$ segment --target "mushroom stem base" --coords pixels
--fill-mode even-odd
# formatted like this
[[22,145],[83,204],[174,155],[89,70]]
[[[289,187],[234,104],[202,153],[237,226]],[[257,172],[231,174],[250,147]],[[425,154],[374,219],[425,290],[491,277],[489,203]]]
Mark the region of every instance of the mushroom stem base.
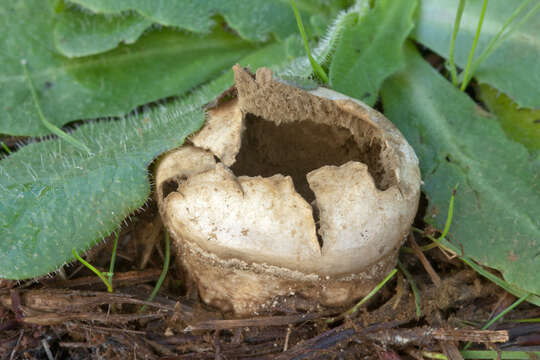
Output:
[[340,276],[323,276],[316,274],[308,274],[284,268],[262,264],[249,263],[236,259],[222,259],[203,250],[195,244],[187,242],[176,242],[177,260],[197,285],[200,296],[205,303],[216,307],[225,312],[232,312],[237,316],[252,316],[288,309],[295,304],[302,304],[303,308],[308,307],[315,308],[319,305],[331,307],[349,305],[366,295],[397,265],[397,252],[391,252],[377,262],[367,267],[367,271],[353,274],[344,274]]

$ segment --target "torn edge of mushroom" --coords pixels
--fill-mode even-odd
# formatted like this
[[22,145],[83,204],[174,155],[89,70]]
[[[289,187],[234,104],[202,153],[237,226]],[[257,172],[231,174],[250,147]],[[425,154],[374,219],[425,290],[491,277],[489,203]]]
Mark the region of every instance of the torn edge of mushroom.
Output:
[[[396,252],[408,232],[418,206],[420,179],[417,156],[396,127],[381,114],[360,102],[328,89],[321,88],[307,92],[273,80],[271,71],[263,67],[254,75],[237,65],[234,69],[236,86],[209,108],[205,126],[190,139],[191,144],[172,151],[161,159],[156,174],[157,195],[163,218],[170,231],[183,240],[224,261],[238,260],[253,264],[264,264],[303,273],[346,278],[361,273],[380,260]],[[365,157],[362,162],[350,161],[339,166],[327,165],[307,173],[307,181],[316,198],[311,205],[297,192],[290,177],[278,174],[268,177],[235,176],[229,168],[234,164],[241,147],[247,113],[277,124],[307,121],[348,129]],[[313,214],[314,209],[318,210],[320,222],[318,232],[324,241],[321,249],[317,239],[317,228]],[[177,187],[165,191],[165,184],[172,183]],[[399,239],[392,243],[386,239]]]

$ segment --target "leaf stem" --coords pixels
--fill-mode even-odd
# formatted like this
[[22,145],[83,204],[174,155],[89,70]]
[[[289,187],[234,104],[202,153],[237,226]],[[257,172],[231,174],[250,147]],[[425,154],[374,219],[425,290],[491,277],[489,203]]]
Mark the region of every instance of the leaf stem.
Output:
[[484,20],[487,4],[487,0],[484,0],[476,32],[467,62],[464,72],[464,77],[461,86],[460,91],[464,91],[469,81],[469,74],[471,70],[471,66],[474,55],[480,35],[482,26]]
[[[165,229],[165,257],[163,266],[162,271],[158,280],[152,292],[146,301],[151,302],[157,294],[166,276],[169,267],[170,259],[170,241],[168,232]],[[142,312],[146,309],[146,305],[143,305],[139,311]]]
[[58,127],[48,121],[43,113],[37,97],[37,94],[27,68],[27,60],[21,60],[21,63],[26,80],[27,80],[32,97],[41,122],[48,130],[67,142],[76,147],[80,150],[84,152],[90,153],[90,151],[86,145],[72,137],[72,136],[66,133]]
[[404,274],[411,286],[415,301],[416,313],[417,318],[420,318],[422,316],[421,307],[420,303],[421,303],[419,292],[419,291],[414,280],[412,276],[399,260],[398,261],[398,267],[403,274]]
[[5,151],[9,156],[12,152],[6,144],[2,141],[0,141],[1,146],[4,151]]
[[446,222],[445,221],[445,226],[441,235],[438,240],[445,239],[448,233],[453,219],[454,205],[455,198],[457,190],[457,189],[459,185],[458,183],[453,189],[449,204],[448,212]]
[[455,43],[458,31],[459,31],[460,24],[466,1],[467,0],[460,0],[454,21],[454,25],[451,39],[449,55],[449,59],[448,59],[451,76],[452,82],[455,87],[458,87],[457,71],[454,59]]
[[534,13],[540,9],[540,3],[539,3],[531,9],[523,18],[516,26],[516,28],[527,21],[528,21],[529,18],[534,15]]
[[72,253],[78,261],[79,261],[98,276],[106,286],[109,293],[112,293],[113,291],[112,285],[108,280],[103,273],[96,268],[81,257],[75,249],[76,248],[72,248]]
[[364,304],[378,292],[397,272],[397,268],[394,268],[381,282],[362,299],[355,305],[350,309],[338,316],[327,320],[326,323],[332,323],[347,316],[351,315],[356,312],[357,312],[360,307]]
[[540,318],[527,318],[525,319],[521,319],[507,320],[508,322],[521,323],[540,323]]
[[296,6],[295,0],[290,0],[291,5],[296,18],[297,23],[304,45],[307,55],[311,65],[314,72],[319,78],[323,83],[327,84],[329,80],[327,75],[325,71],[322,67],[313,57],[309,48],[307,37],[300,14]]
[[[420,248],[422,252],[425,252],[438,247],[437,243],[432,242],[432,243],[425,245],[421,246]],[[414,253],[413,249],[412,248],[407,246],[404,246],[400,249],[408,253]]]
[[[535,356],[537,357],[540,356],[540,351],[507,351],[485,350],[462,350],[461,353],[464,359],[503,359],[501,360],[510,359],[521,359],[528,360]],[[444,354],[435,352],[423,351],[422,355],[428,358],[432,359],[447,360],[447,358]]]
[[[464,87],[466,88],[472,77],[478,68],[489,55],[495,50],[497,45],[503,40],[502,37],[507,35],[514,29],[510,29],[506,34],[505,31],[528,4],[532,0],[524,0],[522,4],[516,9],[503,25],[496,35],[494,36],[480,55],[472,64],[470,74],[468,78],[464,78],[463,80]],[[528,14],[524,17],[524,21],[525,20],[540,7],[540,2],[534,8],[530,10]]]
[[114,239],[113,247],[111,257],[108,275],[108,280],[112,287],[113,281],[114,269],[115,265],[116,255],[120,231],[118,230],[117,229]]
[[[528,293],[527,293],[522,296],[516,301],[492,319],[485,324],[481,329],[481,330],[485,330],[489,328],[490,326],[516,307],[524,301],[532,294]],[[469,341],[462,350],[467,350],[472,344],[473,343]]]
[[397,271],[398,270],[394,268],[377,286],[353,307],[346,312],[345,311],[345,315],[350,315],[358,311],[359,308],[364,304],[380,290],[387,282],[393,278]]
[[447,360],[447,358],[444,354],[440,353],[425,351],[423,351],[422,354],[423,356],[431,359],[446,360]]
[[503,311],[496,316],[482,327],[482,331],[488,329],[491,325],[497,321],[502,317],[512,310],[524,301],[532,294],[528,293],[522,296],[511,305],[508,307]]

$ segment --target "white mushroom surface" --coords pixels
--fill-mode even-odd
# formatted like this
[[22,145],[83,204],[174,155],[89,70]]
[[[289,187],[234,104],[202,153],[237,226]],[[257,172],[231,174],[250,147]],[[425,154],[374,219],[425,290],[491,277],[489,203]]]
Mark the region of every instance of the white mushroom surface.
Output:
[[349,303],[366,294],[395,266],[398,249],[407,235],[417,210],[420,192],[420,174],[416,155],[396,127],[381,114],[357,100],[323,88],[307,92],[274,80],[270,69],[259,69],[255,77],[245,69],[235,66],[236,95],[210,109],[205,126],[191,138],[191,143],[168,153],[160,160],[156,170],[157,197],[161,215],[175,242],[179,260],[196,284],[203,301],[239,315],[250,315],[273,309],[288,297],[301,297],[317,304],[340,305]]

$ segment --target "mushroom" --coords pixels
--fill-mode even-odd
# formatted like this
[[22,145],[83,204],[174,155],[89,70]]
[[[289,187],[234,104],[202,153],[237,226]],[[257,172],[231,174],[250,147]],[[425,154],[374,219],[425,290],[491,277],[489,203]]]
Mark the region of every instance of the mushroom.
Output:
[[160,213],[177,249],[178,260],[195,283],[204,302],[242,317],[267,311],[293,296],[323,306],[339,306],[349,304],[368,293],[396,264],[398,251],[410,229],[418,207],[421,179],[416,155],[397,128],[380,113],[359,101],[325,88],[305,91],[276,80],[269,69],[259,68],[255,75],[237,65],[233,67],[236,85],[217,100],[208,111],[206,124],[187,144],[164,155],[156,167],[156,191]]

